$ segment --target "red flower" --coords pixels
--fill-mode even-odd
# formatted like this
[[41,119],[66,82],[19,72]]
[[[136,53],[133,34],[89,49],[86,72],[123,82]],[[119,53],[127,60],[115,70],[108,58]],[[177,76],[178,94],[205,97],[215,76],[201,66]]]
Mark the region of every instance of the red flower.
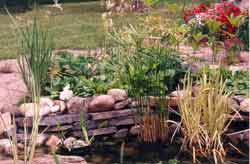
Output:
[[222,23],[223,25],[223,29],[227,31],[229,33],[233,33],[235,32],[235,28],[232,25],[228,19],[228,16],[232,15],[234,16],[238,16],[241,14],[242,14],[239,8],[232,3],[228,2],[227,2],[224,0],[220,3],[216,3],[210,7],[205,4],[201,4],[198,6],[193,8],[186,11],[185,10],[184,16],[183,18],[185,22],[188,22],[189,19],[196,14],[202,14],[202,16],[206,19],[214,19]]
[[189,19],[196,14],[199,14],[205,12],[208,8],[208,6],[206,4],[202,3],[198,6],[194,7],[191,9],[189,9],[184,12],[184,14],[183,18],[185,22],[188,22]]

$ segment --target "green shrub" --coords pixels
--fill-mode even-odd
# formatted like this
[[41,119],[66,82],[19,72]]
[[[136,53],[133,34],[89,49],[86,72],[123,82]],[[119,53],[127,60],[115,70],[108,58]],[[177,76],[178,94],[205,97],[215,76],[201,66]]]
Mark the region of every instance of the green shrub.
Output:
[[[240,95],[249,96],[249,88],[250,90],[249,82],[250,76],[249,71],[245,70],[232,71],[222,67],[220,67],[219,70],[218,70],[222,78],[226,83],[225,91],[227,92],[231,92],[233,94]],[[204,67],[200,73],[194,75],[194,78],[200,77],[204,72],[209,76],[213,76],[213,75],[216,71],[207,67]]]
[[240,39],[242,42],[244,46],[245,51],[246,50],[249,50],[249,16],[245,18],[243,23],[241,24],[237,30],[237,35]]
[[73,91],[74,95],[81,96],[90,96],[94,94],[95,94],[95,85],[91,78],[93,75],[94,77],[94,71],[92,66],[95,64],[95,58],[91,57],[82,56],[78,57],[73,57],[73,55],[68,53],[61,53],[63,54],[59,54],[56,60],[53,68],[51,68],[50,73],[50,80],[51,81],[47,82],[47,87],[45,87],[45,94],[48,94],[52,96],[50,97],[56,98],[66,85],[70,85],[70,89]]
[[[135,53],[126,59],[122,59],[117,62],[116,71],[114,74],[114,86],[124,88],[128,90],[131,96],[156,95],[165,95],[167,92],[175,90],[180,80],[183,76],[185,72],[181,64],[181,60],[175,51],[169,49],[159,48],[138,48]],[[115,65],[113,61],[113,68]]]

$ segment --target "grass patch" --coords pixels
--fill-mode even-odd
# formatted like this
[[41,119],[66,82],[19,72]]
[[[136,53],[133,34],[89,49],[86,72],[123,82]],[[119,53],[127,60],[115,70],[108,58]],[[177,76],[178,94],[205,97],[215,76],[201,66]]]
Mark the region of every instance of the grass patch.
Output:
[[[105,43],[105,32],[102,19],[102,13],[106,10],[99,1],[97,2],[67,3],[63,3],[63,11],[59,11],[59,9],[52,8],[51,5],[42,5],[38,6],[37,10],[20,11],[12,10],[10,8],[11,13],[18,19],[23,21],[32,20],[35,15],[37,16],[39,21],[43,24],[50,26],[51,33],[54,34],[55,42],[55,48],[58,49],[68,48],[75,49],[81,49],[103,47]],[[15,36],[11,21],[7,14],[5,13],[4,9],[0,9],[0,59],[12,58],[16,58],[18,54],[18,48]],[[115,25],[120,26],[130,23],[135,25],[138,21],[138,20],[148,14],[130,14],[123,16],[115,16],[114,21]],[[183,2],[182,0],[174,1],[170,0],[170,1],[163,5],[159,5],[159,10],[152,11],[150,14],[159,13],[169,18],[173,16],[167,11],[174,2],[177,6],[181,8]],[[196,3],[202,0],[195,0],[195,4]],[[187,4],[191,4],[188,1]],[[47,15],[50,13],[50,16]]]
[[[50,26],[51,33],[54,34],[55,42],[55,49],[70,48],[78,49],[87,48],[95,48],[104,46],[105,37],[105,33],[101,16],[104,11],[104,9],[99,2],[86,2],[84,3],[71,3],[63,4],[63,10],[62,12],[48,5],[38,7],[37,10],[15,13],[13,14],[16,18],[22,21],[31,20],[36,15],[41,23]],[[16,58],[18,53],[16,48],[18,48],[13,29],[11,21],[7,14],[6,15],[3,10],[0,15],[0,21],[1,19],[0,28],[0,59],[11,58]],[[134,15],[130,15],[125,17],[120,18],[120,16],[115,17],[115,23],[119,24],[119,25],[130,22],[134,22],[139,16]],[[48,14],[50,15],[48,19]]]

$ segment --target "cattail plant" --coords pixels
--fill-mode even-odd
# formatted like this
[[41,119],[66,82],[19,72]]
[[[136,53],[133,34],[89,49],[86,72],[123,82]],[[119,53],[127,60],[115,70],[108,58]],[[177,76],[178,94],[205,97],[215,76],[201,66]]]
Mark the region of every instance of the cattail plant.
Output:
[[31,27],[32,28],[27,28],[21,31],[21,55],[18,61],[19,67],[22,74],[23,79],[31,95],[32,102],[34,103],[34,109],[33,124],[31,134],[31,139],[27,146],[28,146],[25,152],[25,161],[28,161],[29,164],[33,163],[32,162],[35,151],[36,141],[38,134],[38,126],[40,118],[39,112],[40,108],[39,106],[40,102],[41,88],[46,80],[51,63],[52,59],[52,54],[53,44],[52,39],[48,32],[42,29],[41,24],[40,26],[35,18]]
[[[20,27],[17,22],[8,11],[6,8],[6,10],[13,22],[16,27],[16,35],[18,39],[18,42],[20,46],[20,55],[18,59],[18,64],[20,72],[29,92],[31,99],[34,105],[33,108],[33,123],[31,131],[30,139],[28,141],[28,128],[24,125],[25,138],[24,157],[24,164],[32,164],[33,159],[35,152],[36,146],[36,142],[38,135],[38,130],[40,118],[40,101],[41,89],[46,81],[47,79],[49,68],[52,62],[52,58],[53,42],[51,35],[49,35],[48,30],[43,29],[43,28],[35,18],[34,19],[31,26],[24,27]],[[16,139],[14,134],[12,137],[13,144],[17,144]],[[17,153],[15,158],[14,156],[14,161],[18,160]]]

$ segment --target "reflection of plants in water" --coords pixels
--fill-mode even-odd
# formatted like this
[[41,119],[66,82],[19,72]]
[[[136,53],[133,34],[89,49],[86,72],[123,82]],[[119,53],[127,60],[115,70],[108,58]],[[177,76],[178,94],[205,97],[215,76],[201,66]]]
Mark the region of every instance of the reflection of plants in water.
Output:
[[179,102],[179,107],[182,120],[183,127],[184,133],[184,144],[187,148],[193,152],[193,156],[194,162],[196,159],[196,155],[204,157],[211,158],[217,163],[223,162],[224,158],[226,154],[222,140],[222,136],[226,129],[228,125],[226,124],[229,120],[225,117],[233,111],[228,107],[228,95],[225,91],[226,84],[219,75],[219,71],[212,76],[208,76],[204,72],[198,81],[198,91],[195,96],[195,98],[193,97],[192,88],[192,81],[189,74],[185,79],[183,88],[186,91],[182,97]]
[[[143,142],[153,143],[157,141],[165,141],[167,137],[167,126],[165,123],[166,119],[167,121],[168,115],[166,108],[165,110],[166,104],[166,99],[162,97],[147,97],[143,98],[140,98],[139,103],[140,109],[138,113],[139,115],[139,124],[141,128],[140,135],[139,133],[139,137]],[[154,105],[154,107],[151,106]]]
[[[142,141],[149,143],[153,143],[157,141],[165,141],[167,137],[168,127],[167,129],[167,124],[165,123],[168,118],[168,110],[166,109],[167,105],[167,102],[166,97],[162,96],[165,95],[161,90],[156,88],[157,89],[153,89],[154,94],[153,95],[155,96],[144,96],[147,94],[143,93],[134,93],[131,95],[138,95],[135,99],[138,104],[137,117],[137,122],[140,127],[139,138]],[[157,77],[154,79],[158,79],[158,83],[160,82],[158,78]],[[133,90],[131,91],[135,91],[137,90]]]

